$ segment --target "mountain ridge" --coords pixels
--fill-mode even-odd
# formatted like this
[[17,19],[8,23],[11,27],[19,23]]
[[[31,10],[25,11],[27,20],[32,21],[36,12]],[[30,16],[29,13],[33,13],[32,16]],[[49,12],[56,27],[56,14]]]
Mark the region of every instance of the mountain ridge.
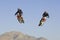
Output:
[[0,40],[47,40],[47,39],[43,37],[37,38],[36,37],[27,35],[20,32],[14,31],[10,31],[12,32],[7,32],[1,35],[0,36]]

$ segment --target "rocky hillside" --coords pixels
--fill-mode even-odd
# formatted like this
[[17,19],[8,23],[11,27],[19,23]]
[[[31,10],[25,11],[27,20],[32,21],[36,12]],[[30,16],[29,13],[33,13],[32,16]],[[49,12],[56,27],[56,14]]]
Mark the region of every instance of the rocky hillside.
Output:
[[42,37],[38,38],[26,35],[22,34],[24,33],[18,32],[7,32],[1,35],[0,36],[0,40],[48,40],[46,38]]

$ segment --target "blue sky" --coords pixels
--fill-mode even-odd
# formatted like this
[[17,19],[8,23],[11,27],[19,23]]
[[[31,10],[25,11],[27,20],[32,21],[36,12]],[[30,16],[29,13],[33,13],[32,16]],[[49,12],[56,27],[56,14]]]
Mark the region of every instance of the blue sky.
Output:
[[[31,35],[29,36],[41,37],[45,37],[49,40],[60,40],[60,17],[59,19],[60,15],[60,0],[0,0],[0,34],[2,34],[6,32],[14,31],[18,31],[23,33],[26,34]],[[20,24],[17,20],[15,15],[14,15],[17,10],[17,8],[21,8],[23,12],[23,17],[25,21],[25,23],[24,24]],[[43,26],[41,27],[38,26],[40,20],[44,11],[47,11],[49,13],[50,17],[48,20],[47,18],[47,20]]]

